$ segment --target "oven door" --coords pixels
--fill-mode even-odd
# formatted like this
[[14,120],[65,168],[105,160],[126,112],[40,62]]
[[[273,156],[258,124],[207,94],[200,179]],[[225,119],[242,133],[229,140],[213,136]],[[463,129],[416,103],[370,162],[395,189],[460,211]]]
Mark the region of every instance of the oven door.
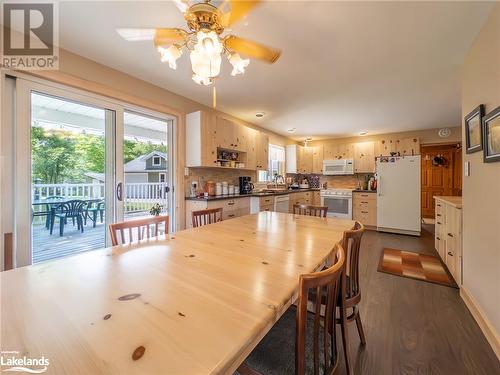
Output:
[[340,196],[322,196],[321,199],[322,206],[328,207],[327,214],[328,217],[334,217],[346,219],[352,219],[352,197]]

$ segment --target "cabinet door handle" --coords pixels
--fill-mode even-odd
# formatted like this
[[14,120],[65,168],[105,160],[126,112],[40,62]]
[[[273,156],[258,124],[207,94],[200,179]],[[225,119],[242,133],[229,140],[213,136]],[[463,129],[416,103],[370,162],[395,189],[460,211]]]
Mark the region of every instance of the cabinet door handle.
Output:
[[436,214],[437,217],[441,217],[441,214]]
[[441,225],[442,223],[441,222],[437,222],[437,224]]
[[369,212],[365,211],[361,211],[361,213],[367,214]]
[[368,204],[368,202],[367,201],[363,201],[360,203],[364,204]]
[[454,254],[453,253],[449,251],[447,254],[450,256],[454,256]]
[[233,205],[236,203],[234,202],[229,202],[228,205]]
[[441,207],[441,205],[439,204],[437,204],[437,207]]
[[453,235],[450,233],[447,234],[448,236],[453,238]]
[[440,237],[436,237],[436,238],[439,242],[441,240]]
[[229,218],[234,217],[235,217],[235,214],[229,214],[228,217],[231,217]]

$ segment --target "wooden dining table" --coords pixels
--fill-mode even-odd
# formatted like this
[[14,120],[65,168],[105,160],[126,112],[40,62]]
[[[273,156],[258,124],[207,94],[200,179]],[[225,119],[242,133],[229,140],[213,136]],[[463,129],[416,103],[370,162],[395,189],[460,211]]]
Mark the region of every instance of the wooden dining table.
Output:
[[0,276],[1,288],[1,351],[17,352],[19,357],[39,358],[43,356],[50,361],[47,374],[166,374],[171,375],[232,374],[296,298],[299,275],[317,270],[329,260],[335,243],[341,240],[343,231],[353,227],[354,221],[331,218],[323,218],[273,212],[261,212],[205,226],[178,232],[169,236],[89,252],[62,259],[2,272]]

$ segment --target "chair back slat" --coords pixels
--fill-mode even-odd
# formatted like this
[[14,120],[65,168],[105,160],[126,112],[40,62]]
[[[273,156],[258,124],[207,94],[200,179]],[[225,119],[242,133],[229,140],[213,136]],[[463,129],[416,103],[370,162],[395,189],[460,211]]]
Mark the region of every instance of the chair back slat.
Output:
[[327,215],[328,207],[324,206],[316,206],[299,204],[295,204],[293,207],[293,212],[294,214],[311,216],[322,217],[326,217]]
[[[154,225],[155,226],[154,237],[157,237],[159,233],[159,227],[162,223],[164,226],[164,233],[168,235],[169,225],[169,216],[153,216],[148,218],[111,224],[109,227],[111,237],[112,245],[113,246],[120,244],[117,234],[120,233],[121,244],[129,243],[134,241],[134,231],[137,231],[137,239],[140,240],[144,239],[144,233],[146,233],[146,238],[151,238],[151,231],[150,227]],[[125,235],[127,229],[128,239]]]
[[[306,372],[306,342],[308,335],[307,331],[308,313],[308,297],[310,292],[315,293],[316,297],[314,300],[314,317],[312,337],[313,343],[313,360],[314,374],[320,374],[320,367],[324,367],[322,373],[330,373],[337,368],[339,358],[335,338],[335,314],[338,301],[339,290],[341,282],[341,276],[344,269],[345,261],[345,252],[340,244],[336,244],[334,250],[336,257],[335,263],[330,267],[323,271],[314,273],[301,275],[299,281],[299,292],[297,305],[296,328],[296,375],[304,375]],[[325,307],[324,314],[321,314],[321,309],[323,302]],[[325,351],[321,357],[320,347]],[[320,337],[321,337],[324,345],[320,346]]]
[[355,298],[360,295],[359,272],[359,256],[362,237],[365,229],[363,224],[357,221],[352,229],[344,232],[342,241],[342,245],[346,252],[346,275],[349,276],[349,282],[346,286],[346,293],[349,299]]
[[86,203],[85,201],[77,200],[71,200],[57,205],[56,211],[60,214],[61,214],[67,217],[75,217],[82,214],[85,207],[86,207]]
[[215,209],[210,209],[194,211],[192,213],[192,223],[194,228],[205,225],[216,223],[222,221],[222,216],[223,208],[213,208]]

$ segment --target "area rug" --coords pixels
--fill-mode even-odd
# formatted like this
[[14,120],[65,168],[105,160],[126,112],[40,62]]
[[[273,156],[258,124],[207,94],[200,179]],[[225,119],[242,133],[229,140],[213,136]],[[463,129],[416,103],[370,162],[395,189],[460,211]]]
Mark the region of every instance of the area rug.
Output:
[[384,248],[378,267],[379,272],[415,279],[446,286],[457,288],[456,284],[448,274],[443,265],[438,257],[411,252],[388,248]]

